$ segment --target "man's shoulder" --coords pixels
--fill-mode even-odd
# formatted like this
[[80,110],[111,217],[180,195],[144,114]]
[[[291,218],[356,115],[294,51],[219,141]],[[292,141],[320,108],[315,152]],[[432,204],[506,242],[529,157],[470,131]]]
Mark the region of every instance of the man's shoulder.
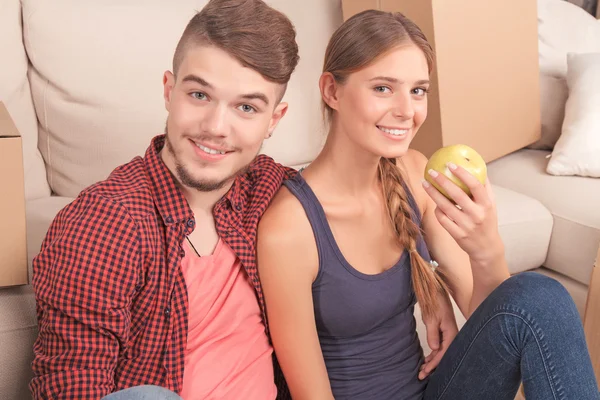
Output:
[[262,154],[257,156],[250,166],[253,176],[261,180],[277,178],[282,181],[292,177],[298,172],[294,169],[283,165],[275,161],[272,157]]
[[78,199],[85,199],[88,203],[101,202],[111,204],[113,207],[118,208],[130,215],[132,219],[136,220],[146,217],[149,213],[153,213],[155,208],[151,183],[146,169],[147,167],[142,157],[136,157],[129,162],[115,168],[107,178],[88,187],[79,194]]
[[245,191],[250,192],[252,198],[256,201],[269,203],[270,201],[280,188],[285,180],[290,179],[298,172],[292,168],[287,167],[275,161],[270,157],[265,155],[258,155],[249,166],[249,180],[245,181],[250,184],[243,185]]

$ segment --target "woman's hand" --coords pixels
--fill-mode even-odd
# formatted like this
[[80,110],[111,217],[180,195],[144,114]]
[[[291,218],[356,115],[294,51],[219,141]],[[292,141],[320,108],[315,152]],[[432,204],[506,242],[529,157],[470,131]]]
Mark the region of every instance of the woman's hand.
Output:
[[437,313],[428,318],[423,318],[427,334],[427,342],[431,350],[431,352],[425,359],[421,367],[418,377],[421,380],[426,378],[439,364],[441,360],[451,343],[458,333],[458,329],[452,305],[448,296],[444,294],[442,299],[440,299]]
[[428,182],[423,181],[424,189],[436,204],[435,214],[442,227],[447,230],[457,243],[469,256],[472,262],[480,264],[488,264],[503,256],[504,247],[498,231],[496,207],[489,179],[484,186],[472,175],[462,167],[449,163],[448,167],[454,175],[460,179],[470,190],[472,194],[472,199],[461,189],[445,176],[432,170],[427,171],[438,185],[444,189],[457,205],[453,203]]
[[[423,181],[424,188],[436,206],[434,211],[435,217],[443,229],[448,232],[461,249],[469,256],[473,284],[471,293],[460,293],[463,313],[467,318],[496,287],[510,276],[504,253],[504,246],[498,230],[496,206],[490,183],[487,178],[484,186],[472,175],[462,167],[449,163],[448,168],[471,190],[472,198],[445,176],[434,171],[427,171],[440,187],[454,200],[454,204],[433,186],[427,182]],[[461,284],[457,279],[456,274],[448,269],[447,273],[453,275],[454,288]],[[448,255],[440,255],[446,259],[439,265],[451,263]],[[469,296],[468,307],[464,309],[464,296]]]

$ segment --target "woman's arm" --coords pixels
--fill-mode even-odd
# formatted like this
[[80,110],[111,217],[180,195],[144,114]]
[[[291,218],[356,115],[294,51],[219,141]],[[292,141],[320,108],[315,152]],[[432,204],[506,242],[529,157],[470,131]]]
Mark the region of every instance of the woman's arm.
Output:
[[504,256],[504,248],[498,232],[495,204],[489,183],[482,185],[464,169],[458,169],[454,173],[468,185],[472,186],[473,201],[459,188],[441,174],[436,179],[463,209],[459,209],[432,186],[423,189],[422,182],[427,160],[420,152],[410,151],[404,159],[412,190],[416,197],[422,203],[423,225],[426,241],[433,258],[439,263],[440,270],[447,278],[453,297],[464,316],[468,318],[483,300],[501,283],[510,276]]
[[267,308],[269,329],[276,354],[293,398],[298,399],[333,399],[328,376],[323,358],[316,328],[312,296],[312,284],[318,272],[318,256],[312,229],[301,205],[286,188],[282,188],[262,218],[258,228],[257,249],[258,268]]

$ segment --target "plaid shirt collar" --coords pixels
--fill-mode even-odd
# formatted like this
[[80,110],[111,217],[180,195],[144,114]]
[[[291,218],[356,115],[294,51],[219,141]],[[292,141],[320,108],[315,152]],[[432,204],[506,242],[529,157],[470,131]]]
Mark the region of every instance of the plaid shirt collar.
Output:
[[[144,160],[150,179],[152,192],[156,202],[157,208],[165,224],[170,225],[184,222],[193,218],[193,213],[181,190],[177,186],[176,178],[168,168],[162,159],[160,153],[165,145],[166,134],[155,136],[145,154]],[[268,157],[260,154],[249,167],[246,172],[239,175],[234,181],[230,189],[223,198],[219,200],[216,207],[221,207],[227,203],[231,204],[233,211],[243,214],[248,194],[255,179],[260,178],[261,170],[257,165],[261,159]]]

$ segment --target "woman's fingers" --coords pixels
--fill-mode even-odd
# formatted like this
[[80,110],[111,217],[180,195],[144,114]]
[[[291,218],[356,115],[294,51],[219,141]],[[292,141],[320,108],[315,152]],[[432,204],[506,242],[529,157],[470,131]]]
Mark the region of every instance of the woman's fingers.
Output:
[[[485,187],[477,178],[464,168],[456,165],[452,163],[448,163],[448,167],[452,173],[454,175],[461,181],[465,184],[471,193],[474,202],[485,206],[488,201],[489,203],[489,197]],[[460,206],[461,204],[457,202]]]
[[[441,209],[446,216],[455,223],[460,226],[464,226],[468,225],[468,220],[461,210],[447,198],[437,189],[427,181],[423,181],[423,185],[424,189],[436,204],[438,209]],[[463,195],[467,196],[460,188],[456,187],[453,183],[448,181],[451,184],[461,191]],[[444,176],[443,178],[447,180]]]

